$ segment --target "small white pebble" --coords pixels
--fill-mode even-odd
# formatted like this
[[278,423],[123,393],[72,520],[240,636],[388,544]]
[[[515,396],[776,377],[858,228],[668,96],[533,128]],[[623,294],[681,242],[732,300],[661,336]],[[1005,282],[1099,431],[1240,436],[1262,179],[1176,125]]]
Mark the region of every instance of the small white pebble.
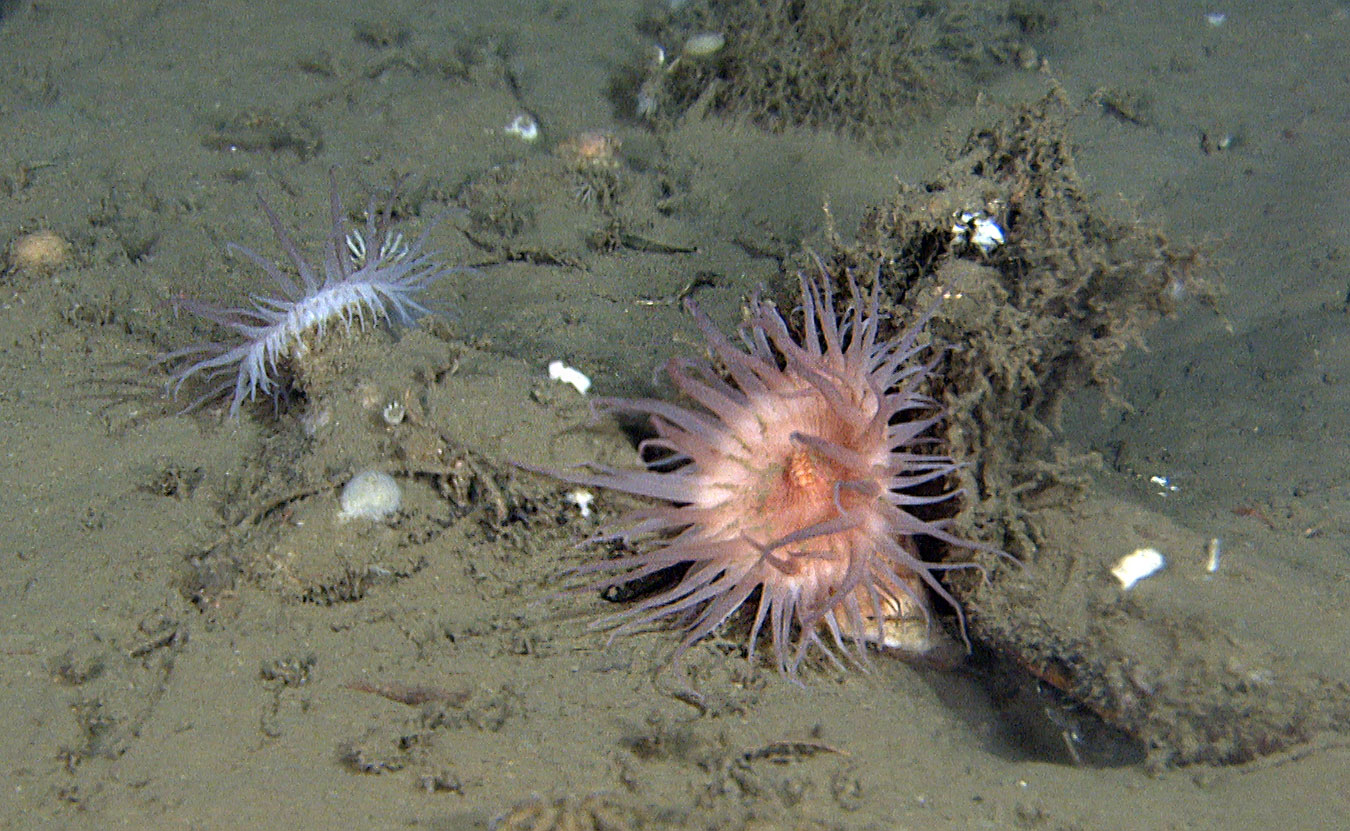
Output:
[[1213,27],[1218,27],[1222,25],[1226,22],[1227,16],[1224,12],[1210,12],[1205,14],[1205,19],[1208,24]]
[[1155,548],[1139,548],[1118,560],[1111,570],[1111,574],[1119,581],[1123,590],[1130,590],[1140,581],[1155,574],[1166,566],[1166,558]]
[[397,513],[401,506],[401,488],[393,477],[381,471],[372,469],[357,473],[344,487],[340,495],[339,521],[346,521],[359,518],[374,521],[383,521]]
[[590,517],[592,513],[591,506],[595,498],[595,494],[585,489],[579,489],[569,492],[566,496],[567,499],[578,507],[581,516],[584,518]]
[[559,360],[554,360],[548,366],[548,376],[552,380],[570,384],[581,394],[585,395],[591,387],[592,382],[585,374]]

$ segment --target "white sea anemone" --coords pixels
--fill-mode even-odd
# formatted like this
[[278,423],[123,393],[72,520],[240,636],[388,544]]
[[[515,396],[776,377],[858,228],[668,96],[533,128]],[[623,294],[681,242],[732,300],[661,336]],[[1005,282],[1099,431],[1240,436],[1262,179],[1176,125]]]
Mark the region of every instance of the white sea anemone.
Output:
[[[260,392],[276,401],[287,391],[280,372],[286,362],[304,353],[313,339],[321,339],[329,327],[340,321],[349,332],[354,321],[359,327],[382,320],[406,326],[430,311],[419,298],[432,284],[453,273],[473,270],[443,266],[424,247],[434,221],[411,246],[387,229],[390,214],[368,210],[365,229],[348,229],[334,177],[330,202],[331,226],[324,248],[321,270],[306,260],[270,205],[259,195],[260,205],[300,281],[251,249],[232,243],[226,247],[260,267],[280,290],[280,295],[250,294],[248,305],[224,309],[191,299],[180,300],[178,306],[238,334],[240,341],[199,344],[164,355],[158,362],[174,367],[169,385],[175,398],[188,380],[199,379],[207,388],[188,406],[189,410],[226,394],[233,387],[229,414],[236,418],[244,401],[254,401]],[[366,240],[383,240],[372,257],[366,246]]]

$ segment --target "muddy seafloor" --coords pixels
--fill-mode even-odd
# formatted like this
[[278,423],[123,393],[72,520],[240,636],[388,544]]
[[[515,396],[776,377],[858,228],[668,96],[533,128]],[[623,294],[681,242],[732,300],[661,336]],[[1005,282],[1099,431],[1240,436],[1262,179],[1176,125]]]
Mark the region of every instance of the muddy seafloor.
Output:
[[[51,272],[9,268],[3,280],[3,615],[4,827],[490,827],[709,828],[1332,828],[1345,810],[1346,556],[1346,193],[1347,15],[1326,6],[1208,10],[1057,5],[1056,25],[1033,39],[1038,58],[913,123],[886,147],[792,129],[777,135],[695,112],[653,134],[610,99],[617,68],[644,53],[635,4],[334,7],[186,6],[0,3],[0,242],[50,228],[71,242],[71,259]],[[1126,676],[1180,698],[1131,727],[1169,750],[1133,764],[1132,748],[1053,696],[1011,706],[977,672],[937,673],[878,657],[868,674],[811,663],[797,686],[766,665],[747,665],[736,626],[690,650],[679,672],[658,672],[678,636],[658,630],[610,642],[587,624],[615,606],[593,595],[553,598],[562,572],[593,554],[572,547],[623,503],[602,495],[587,519],[556,485],[512,470],[508,462],[634,461],[628,436],[613,426],[587,430],[585,400],[544,373],[555,358],[586,370],[601,394],[667,393],[651,374],[668,356],[697,350],[696,332],[672,300],[689,291],[725,326],[759,283],[784,290],[781,261],[825,244],[823,204],[846,235],[868,208],[936,175],[947,143],[1048,91],[1049,73],[1083,109],[1066,123],[1085,185],[1114,216],[1145,216],[1208,250],[1227,291],[1216,312],[1184,303],[1123,360],[1125,411],[1090,390],[1069,402],[1057,440],[1068,454],[1100,453],[1086,500],[1041,505],[1043,565],[988,604],[1015,604],[1041,638],[1087,666],[1093,644],[1172,672]],[[181,295],[234,304],[266,279],[223,247],[231,240],[282,257],[254,197],[261,192],[311,256],[327,231],[328,171],[336,165],[339,194],[352,207],[408,174],[398,206],[414,235],[452,204],[430,239],[448,261],[481,267],[438,284],[431,297],[452,313],[397,336],[378,329],[319,350],[305,380],[324,417],[250,409],[233,422],[217,406],[179,416],[149,360],[214,334],[172,304]],[[337,522],[337,485],[369,466],[398,474],[405,506],[390,526]],[[1123,595],[1104,571],[1116,555],[1146,544],[1166,550],[1170,567]],[[1232,737],[1263,750],[1243,765],[1165,763]],[[569,153],[566,137],[600,128],[624,140],[614,166]],[[1205,724],[1255,724],[1276,740],[1170,729]],[[528,111],[545,127],[542,141],[528,145],[501,128]],[[1084,707],[1121,719],[1120,700],[1086,690]],[[1218,571],[1204,569],[1211,539],[1222,541]],[[396,400],[406,413],[391,427],[380,413]]]

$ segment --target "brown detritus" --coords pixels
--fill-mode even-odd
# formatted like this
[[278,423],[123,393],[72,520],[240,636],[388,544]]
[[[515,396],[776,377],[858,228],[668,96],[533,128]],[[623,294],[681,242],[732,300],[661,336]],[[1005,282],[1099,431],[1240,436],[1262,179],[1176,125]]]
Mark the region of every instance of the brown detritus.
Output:
[[440,770],[422,774],[417,777],[417,786],[426,793],[435,793],[450,792],[464,794],[464,784],[454,772],[447,770]]
[[[971,499],[963,522],[968,526],[1011,528],[1010,538],[993,542],[1021,557],[1033,549],[1034,530],[1025,523],[1026,504],[1058,491],[1080,494],[1089,480],[1083,474],[1101,463],[1095,456],[1073,456],[1055,444],[1060,411],[1066,395],[1085,387],[1099,389],[1107,403],[1128,407],[1118,393],[1117,364],[1128,348],[1141,345],[1143,333],[1184,299],[1212,300],[1215,295],[1203,251],[1170,242],[1162,232],[1134,218],[1116,219],[1090,198],[1079,179],[1067,137],[1067,123],[1076,111],[1057,88],[1035,105],[1019,108],[991,126],[973,131],[942,172],[921,187],[902,187],[891,201],[868,210],[853,240],[829,229],[833,253],[823,261],[838,286],[847,286],[847,273],[866,283],[876,279],[900,329],[943,298],[929,327],[938,343],[951,344],[940,373],[943,387],[935,392],[946,406],[945,439],[954,458],[975,461],[961,473]],[[1003,243],[982,248],[957,230],[973,217],[990,220],[1003,232]]]
[[597,167],[613,169],[619,168],[622,163],[618,154],[622,146],[622,140],[617,136],[609,132],[600,130],[588,130],[568,137],[559,142],[553,149],[554,155],[581,171]]
[[[1043,686],[1055,689],[1076,705],[1078,726],[1088,725],[1078,717],[1093,714],[1138,744],[1150,768],[1194,764],[1241,764],[1295,747],[1350,724],[1350,689],[1342,680],[1299,671],[1281,645],[1242,637],[1230,627],[1216,625],[1203,609],[1185,602],[1186,590],[1160,584],[1149,598],[1122,591],[1105,576],[1122,549],[1144,539],[1166,551],[1203,551],[1204,538],[1140,507],[1092,496],[1075,505],[1073,511],[1045,511],[1033,516],[1042,536],[1038,549],[1025,570],[996,576],[989,588],[966,595],[972,637]],[[1094,757],[1094,748],[1066,732],[1071,750]],[[1121,745],[1108,738],[1104,750]]]
[[822,754],[847,755],[844,751],[819,742],[809,741],[776,741],[746,752],[741,756],[746,762],[765,761],[782,764],[809,758]]
[[352,742],[342,745],[339,749],[338,759],[341,764],[352,772],[366,774],[380,774],[396,772],[407,766],[407,760],[396,756],[385,756],[360,743]]
[[[955,4],[896,3],[889,0],[693,0],[660,12],[644,26],[653,41],[675,52],[642,55],[615,77],[610,90],[620,108],[658,124],[669,124],[692,111],[704,110],[748,120],[773,132],[801,126],[842,131],[858,139],[886,145],[896,129],[963,97],[982,80],[1008,67],[1035,66],[1034,51],[1026,42],[1027,29],[1050,24],[1048,15],[1011,15],[1004,4],[978,1]],[[710,32],[726,36],[715,50],[676,50],[677,45],[697,42]]]
[[433,685],[413,685],[396,682],[380,683],[364,681],[356,681],[343,684],[344,688],[358,692],[375,694],[392,701],[410,706],[419,706],[432,702],[444,703],[456,707],[464,705],[471,698],[471,692],[465,688],[452,689]]
[[1276,530],[1277,526],[1260,508],[1253,506],[1243,506],[1232,509],[1232,513],[1238,516],[1256,519],[1268,528],[1272,530]]
[[537,797],[515,805],[493,820],[491,827],[497,831],[625,831],[643,827],[643,816],[639,811],[603,794],[592,794],[580,797],[569,795],[550,799]]
[[[1204,540],[1150,512],[1132,511],[1093,492],[1090,472],[1100,458],[1072,453],[1058,435],[1061,407],[1070,394],[1096,390],[1105,406],[1129,408],[1119,391],[1119,361],[1156,322],[1186,301],[1214,302],[1218,294],[1205,248],[1177,243],[1121,205],[1112,212],[1088,194],[1077,173],[1067,125],[1080,110],[1057,91],[970,134],[940,173],[920,187],[902,187],[892,199],[867,211],[855,235],[847,239],[832,229],[822,265],[843,292],[850,277],[876,287],[897,331],[930,310],[933,341],[947,346],[932,392],[947,410],[941,437],[952,457],[970,462],[959,473],[967,495],[952,532],[980,537],[1023,560],[1021,569],[988,558],[986,575],[954,572],[946,583],[965,611],[971,639],[1007,660],[1026,677],[1063,694],[1079,716],[1095,715],[1146,750],[1149,765],[1242,763],[1298,745],[1347,723],[1350,711],[1344,683],[1292,672],[1277,646],[1245,642],[1230,631],[1211,627],[1191,609],[1124,595],[1102,580],[1120,554],[1117,534],[1171,551],[1204,551]],[[972,232],[976,222],[991,222],[1002,235],[978,244]],[[1067,728],[1064,737],[1074,758],[1095,755]],[[1235,513],[1275,525],[1259,508],[1245,507]]]
[[619,743],[635,756],[644,761],[677,761],[695,764],[704,754],[703,742],[688,724],[674,721],[655,711],[647,715],[644,726],[628,731]]
[[[521,489],[510,466],[469,448],[428,411],[426,390],[455,374],[458,358],[440,351],[412,367],[392,367],[385,359],[389,347],[375,339],[363,339],[345,347],[343,365],[335,370],[336,385],[329,389],[322,407],[336,422],[360,428],[340,431],[291,419],[288,428],[270,437],[260,464],[245,475],[220,484],[199,473],[166,466],[145,487],[152,492],[185,499],[214,498],[222,519],[218,533],[186,556],[187,567],[179,580],[180,592],[216,624],[232,618],[242,606],[248,585],[293,601],[328,606],[352,604],[423,571],[431,562],[424,546],[445,534],[496,538],[522,536],[538,510],[539,491]],[[350,478],[353,458],[383,458],[404,489],[403,509],[384,523],[340,523],[336,494]],[[392,400],[402,405],[402,417],[391,424],[382,413]],[[431,342],[419,329],[416,340]]]
[[1153,123],[1151,103],[1146,95],[1138,90],[1115,88],[1104,88],[1096,91],[1091,99],[1099,105],[1105,114],[1123,122],[1137,126],[1148,126]]
[[291,151],[302,161],[311,158],[323,148],[323,138],[319,129],[302,117],[278,115],[264,110],[242,112],[215,120],[202,134],[202,144],[208,149],[225,152],[266,152],[275,153]]
[[288,655],[264,662],[259,671],[260,679],[279,688],[304,686],[309,680],[314,666],[317,662],[317,656],[311,652],[302,656]]
[[79,686],[103,676],[107,668],[105,657],[99,654],[88,652],[77,653],[73,650],[68,649],[52,662],[49,673],[53,681],[64,686]]
[[469,214],[465,237],[489,256],[488,263],[523,261],[580,268],[587,252],[651,246],[679,251],[689,247],[687,239],[653,237],[650,229],[671,226],[658,209],[661,192],[627,167],[616,153],[620,138],[609,134],[596,133],[560,142],[553,154],[532,157],[513,164],[493,167],[466,185],[460,197]]

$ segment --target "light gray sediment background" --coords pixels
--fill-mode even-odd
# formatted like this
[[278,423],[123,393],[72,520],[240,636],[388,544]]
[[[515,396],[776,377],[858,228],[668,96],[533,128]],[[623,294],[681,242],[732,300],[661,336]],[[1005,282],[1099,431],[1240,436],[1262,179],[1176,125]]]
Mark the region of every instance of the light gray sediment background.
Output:
[[[1347,738],[1334,732],[1238,766],[1085,767],[1021,741],[971,680],[878,657],[869,673],[808,666],[801,686],[743,660],[734,634],[698,645],[680,676],[654,675],[677,636],[661,629],[610,642],[587,624],[614,607],[592,594],[551,598],[561,574],[588,555],[570,544],[594,529],[550,483],[510,474],[509,461],[551,465],[590,457],[631,464],[629,441],[616,429],[585,430],[585,401],[546,377],[553,359],[581,367],[602,394],[646,394],[665,359],[697,348],[696,331],[671,299],[703,273],[699,301],[725,326],[758,284],[783,285],[776,254],[824,244],[825,206],[844,233],[902,182],[918,184],[943,165],[941,148],[1002,107],[1039,100],[1054,83],[1083,108],[1067,123],[1085,186],[1101,200],[1205,246],[1226,289],[1217,311],[1184,305],[1123,361],[1125,410],[1086,393],[1065,411],[1067,448],[1104,456],[1092,487],[1129,510],[1081,513],[1078,535],[1104,541],[1220,539],[1220,567],[1206,574],[1202,549],[1171,552],[1172,567],[1136,588],[1139,609],[1162,601],[1208,636],[1252,641],[1334,684],[1350,681],[1350,335],[1350,7],[1333,3],[1060,3],[1025,60],[876,145],[807,130],[776,133],[695,112],[658,133],[626,117],[613,82],[654,44],[638,29],[641,2],[88,2],[0,0],[0,398],[0,828],[490,828],[721,828],[1030,829],[1335,828],[1346,814]],[[419,234],[445,206],[463,206],[431,232],[445,261],[483,266],[437,284],[431,297],[453,313],[398,336],[374,329],[324,358],[333,411],[304,424],[252,409],[233,422],[213,406],[185,415],[163,398],[154,356],[211,336],[210,328],[175,311],[175,297],[238,304],[262,279],[226,242],[282,257],[255,199],[260,192],[311,255],[326,235],[330,168],[346,205],[358,207],[405,175],[406,231]],[[337,522],[337,484],[368,466],[391,470],[405,486],[405,511],[392,527]],[[576,187],[572,137],[599,130],[623,141],[605,192]],[[67,240],[66,260],[49,270],[17,265],[17,242],[43,229]],[[528,214],[531,228],[508,245],[473,234],[471,213]],[[525,113],[544,131],[533,144],[504,129]],[[1233,670],[1277,691],[1282,678],[1256,665]],[[378,417],[396,399],[409,413],[395,430]]]

